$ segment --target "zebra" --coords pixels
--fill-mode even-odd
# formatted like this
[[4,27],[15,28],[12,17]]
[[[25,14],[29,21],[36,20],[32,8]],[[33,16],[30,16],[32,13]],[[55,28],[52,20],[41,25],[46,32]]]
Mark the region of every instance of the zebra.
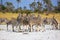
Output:
[[[14,33],[14,27],[17,26],[15,27],[20,26],[21,20],[21,19],[11,18],[11,20],[9,20],[6,18],[5,17],[4,21],[7,25],[7,32],[8,30],[8,25],[12,25],[12,30]],[[19,16],[16,18],[20,17],[21,18],[20,13]]]
[[0,18],[0,24],[4,22],[5,20],[5,18]]
[[[34,27],[35,29],[34,25],[36,25],[37,28],[39,24],[40,27],[41,25],[41,18],[39,14],[37,18],[35,15],[30,15],[30,21],[31,31],[34,31],[35,30]],[[36,30],[36,31],[37,31],[38,30]]]
[[56,19],[55,20],[54,15],[51,19],[51,24],[55,26],[56,29],[58,29],[58,23]]

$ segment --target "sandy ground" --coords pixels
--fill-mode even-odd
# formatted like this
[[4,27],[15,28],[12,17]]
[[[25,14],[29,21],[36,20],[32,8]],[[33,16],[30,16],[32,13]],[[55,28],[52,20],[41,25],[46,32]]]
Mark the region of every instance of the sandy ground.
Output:
[[[0,28],[5,30],[1,30],[0,33],[0,40],[60,40],[60,30],[46,30],[43,32],[20,32],[22,33],[18,32],[12,32],[10,28],[9,27],[9,31],[6,30],[6,25],[0,25]],[[11,25],[8,26],[11,27]]]
[[44,32],[31,32],[29,33],[28,31],[28,34],[20,33],[12,32],[0,31],[0,40],[60,40],[60,30],[49,30],[51,31],[47,30]]

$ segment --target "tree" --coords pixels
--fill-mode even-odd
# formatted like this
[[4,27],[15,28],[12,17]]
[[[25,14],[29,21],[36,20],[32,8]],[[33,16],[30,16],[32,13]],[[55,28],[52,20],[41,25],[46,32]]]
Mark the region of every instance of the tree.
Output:
[[3,12],[4,12],[6,8],[4,4],[3,6],[3,0],[0,0],[0,11]]
[[33,0],[35,1],[30,4],[30,7],[34,12],[36,8],[36,4],[35,0]]
[[23,8],[23,12],[26,13],[27,11],[27,7],[25,5]]
[[6,11],[11,12],[14,10],[14,7],[12,3],[10,2],[6,2]]
[[20,13],[21,12],[22,14],[22,7],[20,7],[16,9],[15,10],[16,13]]
[[58,0],[58,10],[60,13],[60,0]]
[[3,4],[3,0],[0,0],[0,4],[1,3],[0,5],[4,5]]
[[51,0],[43,0],[44,2],[45,5],[46,3],[45,7],[47,7],[47,13],[45,14],[48,14],[52,9],[52,5]]
[[60,8],[60,0],[58,0],[58,5]]
[[[16,0],[18,4],[17,6],[19,9],[19,3],[22,1],[20,0]],[[19,11],[18,10],[18,12],[19,12]]]
[[0,0],[0,11],[2,11],[3,2],[4,1]]
[[38,10],[37,8],[39,14],[40,11],[41,13],[42,8],[42,4],[38,1],[40,0],[38,0],[37,5]]
[[19,4],[21,1],[22,0],[17,0],[18,6],[17,6],[19,9]]
[[0,10],[1,12],[5,12],[6,7],[4,5],[0,5]]
[[38,1],[40,0],[37,1],[39,2],[34,2],[36,1],[34,0],[35,1],[30,4],[30,6],[31,10],[35,12],[39,12],[37,13],[41,12],[42,8],[42,4]]
[[55,6],[54,7],[54,12],[59,13],[60,11],[60,0],[58,0],[57,3],[59,5]]

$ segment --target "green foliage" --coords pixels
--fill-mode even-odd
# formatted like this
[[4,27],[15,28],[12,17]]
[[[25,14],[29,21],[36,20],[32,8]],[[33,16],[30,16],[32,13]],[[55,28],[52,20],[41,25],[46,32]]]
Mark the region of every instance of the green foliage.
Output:
[[[54,9],[53,12],[57,12],[55,13],[60,12],[60,2],[58,2],[58,6],[57,7],[53,7],[51,0],[43,0],[44,4],[45,4],[47,5],[43,5],[39,0],[38,1],[37,3],[35,0],[30,4],[29,3],[30,9],[30,10],[26,8],[28,7],[24,6],[23,8],[18,6],[20,5],[19,2],[20,4],[21,0],[16,0],[18,4],[17,3],[17,7],[19,8],[15,9],[14,5],[10,2],[6,2],[6,4],[4,5],[0,5],[0,11],[5,12],[11,12],[15,13],[13,12],[18,13],[25,13],[29,14],[33,12],[36,12],[34,13],[38,12],[37,13],[49,12],[47,13],[51,12],[52,8],[51,7],[55,8]],[[1,0],[1,2],[2,4],[2,0]],[[43,8],[43,6],[44,6],[44,7]]]
[[52,4],[51,0],[43,0],[45,5],[45,8],[47,8],[47,14],[49,14],[52,10],[53,5]]
[[1,8],[3,9],[1,10],[3,10],[7,9],[6,8],[3,4]]
[[59,8],[55,8],[54,12],[56,13],[60,13],[60,9]]
[[16,0],[17,2],[21,2],[21,0]]

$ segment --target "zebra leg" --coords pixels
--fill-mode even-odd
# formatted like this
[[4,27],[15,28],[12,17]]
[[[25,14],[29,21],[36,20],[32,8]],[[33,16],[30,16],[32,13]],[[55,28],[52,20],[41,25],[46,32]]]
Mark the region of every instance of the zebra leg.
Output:
[[31,25],[31,33],[33,30],[33,25]]
[[31,24],[29,24],[29,32],[32,32],[33,30],[33,25]]
[[12,30],[14,33],[14,25],[12,25]]
[[21,30],[21,26],[20,28],[21,25],[19,23],[19,30]]
[[31,32],[31,27],[30,23],[28,28],[29,32]]
[[8,22],[7,24],[7,32],[8,30]]
[[57,25],[56,27],[55,25],[56,29],[58,29]]

